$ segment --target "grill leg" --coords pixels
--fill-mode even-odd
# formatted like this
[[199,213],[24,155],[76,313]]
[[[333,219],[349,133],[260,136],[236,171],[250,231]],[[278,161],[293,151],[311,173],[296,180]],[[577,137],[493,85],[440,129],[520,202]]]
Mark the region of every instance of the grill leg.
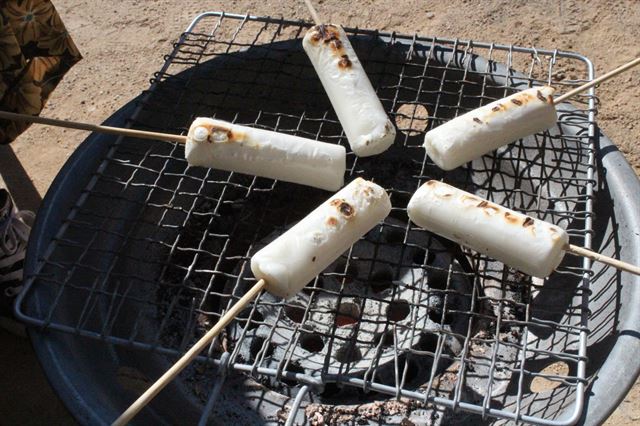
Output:
[[228,365],[230,357],[230,352],[224,352],[221,357],[219,366],[218,377],[208,399],[202,414],[198,423],[198,426],[205,426],[207,422],[216,400],[217,400],[228,373]]

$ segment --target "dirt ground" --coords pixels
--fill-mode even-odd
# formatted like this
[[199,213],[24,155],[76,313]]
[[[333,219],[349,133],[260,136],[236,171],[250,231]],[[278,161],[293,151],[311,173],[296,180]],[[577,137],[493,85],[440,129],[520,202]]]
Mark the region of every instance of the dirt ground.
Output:
[[[640,7],[637,1],[511,0],[447,0],[442,2],[410,0],[345,2],[341,0],[316,0],[318,12],[328,20],[349,26],[491,42],[577,51],[591,58],[598,75],[640,55]],[[197,13],[209,10],[215,10],[290,18],[310,18],[302,1],[246,0],[213,1],[175,0],[146,1],[142,0],[54,0],[57,9],[84,57],[70,72],[53,94],[43,114],[51,117],[99,123],[149,86],[149,79],[160,67],[173,42]],[[65,161],[86,136],[85,132],[33,126],[8,148],[0,149],[0,171],[14,153],[34,187],[19,181],[20,171],[5,177],[23,207],[34,208]],[[639,174],[640,169],[640,111],[636,100],[640,97],[640,67],[604,85],[597,92],[600,99],[598,122],[604,133],[620,147]],[[636,424],[640,419],[640,385],[636,385],[608,423],[617,425]]]

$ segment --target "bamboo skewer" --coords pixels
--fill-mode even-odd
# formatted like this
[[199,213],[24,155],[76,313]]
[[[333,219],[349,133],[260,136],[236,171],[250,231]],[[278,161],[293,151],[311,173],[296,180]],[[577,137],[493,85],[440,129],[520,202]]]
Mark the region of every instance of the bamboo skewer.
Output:
[[172,142],[186,143],[187,136],[131,129],[92,124],[86,123],[35,116],[4,111],[0,111],[0,119],[5,119],[15,121],[23,121],[54,126],[95,132],[133,137],[138,138],[160,140]]
[[320,25],[323,23],[318,14],[315,8],[311,2],[311,0],[304,0],[305,3],[316,25]]
[[213,340],[246,306],[250,302],[263,290],[266,285],[265,281],[261,279],[219,319],[217,323],[197,342],[168,370],[152,385],[124,412],[112,423],[112,426],[121,426],[125,425],[132,420],[135,415],[143,408],[169,383],[185,368],[191,363],[196,356],[210,344]]
[[632,273],[640,276],[640,267],[609,257],[579,246],[569,244],[563,249],[568,253],[579,256],[583,256],[595,261],[606,264],[620,270]]
[[564,94],[553,99],[553,103],[556,104],[560,103],[572,97],[581,92],[609,79],[614,77],[627,70],[639,64],[640,64],[640,57],[639,57],[607,73]]

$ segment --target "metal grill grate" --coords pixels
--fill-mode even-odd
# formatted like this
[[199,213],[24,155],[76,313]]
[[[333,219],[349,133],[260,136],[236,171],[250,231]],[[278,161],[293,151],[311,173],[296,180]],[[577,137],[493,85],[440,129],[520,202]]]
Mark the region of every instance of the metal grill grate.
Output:
[[[581,413],[584,379],[589,262],[569,256],[546,283],[526,277],[494,261],[428,234],[409,223],[405,207],[413,192],[427,179],[440,179],[517,210],[545,219],[567,229],[574,243],[590,246],[595,100],[592,92],[559,107],[558,127],[520,141],[451,172],[442,172],[428,159],[421,145],[425,131],[455,116],[531,85],[550,84],[565,90],[593,77],[590,62],[579,55],[509,46],[349,29],[352,43],[382,101],[399,128],[395,145],[384,155],[360,159],[348,153],[347,181],[359,176],[374,180],[388,190],[394,207],[389,218],[360,241],[292,300],[282,301],[264,294],[199,358],[253,375],[281,393],[298,396],[291,415],[303,404],[309,417],[357,391],[362,404],[400,396],[408,411],[428,405],[449,409],[449,419],[467,412],[541,424],[568,423],[558,415],[568,406]],[[267,179],[187,166],[182,145],[119,138],[104,157],[40,262],[37,275],[30,277],[18,310],[31,324],[171,355],[184,353],[254,281],[247,264],[253,253],[303,217],[330,194],[322,191]],[[346,138],[300,42],[308,23],[209,12],[196,19],[175,46],[130,120],[131,127],[184,134],[196,116],[211,116],[243,124],[346,145]],[[32,304],[35,293],[47,303]]]

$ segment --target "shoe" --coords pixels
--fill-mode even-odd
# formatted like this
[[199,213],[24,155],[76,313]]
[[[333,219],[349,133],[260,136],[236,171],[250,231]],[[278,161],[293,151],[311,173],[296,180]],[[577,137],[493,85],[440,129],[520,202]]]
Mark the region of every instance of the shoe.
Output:
[[27,223],[32,223],[35,215],[29,211],[18,211],[8,191],[0,188],[0,326],[14,332],[22,333],[16,330],[13,311],[13,302],[22,289],[23,267],[27,244],[31,228]]

